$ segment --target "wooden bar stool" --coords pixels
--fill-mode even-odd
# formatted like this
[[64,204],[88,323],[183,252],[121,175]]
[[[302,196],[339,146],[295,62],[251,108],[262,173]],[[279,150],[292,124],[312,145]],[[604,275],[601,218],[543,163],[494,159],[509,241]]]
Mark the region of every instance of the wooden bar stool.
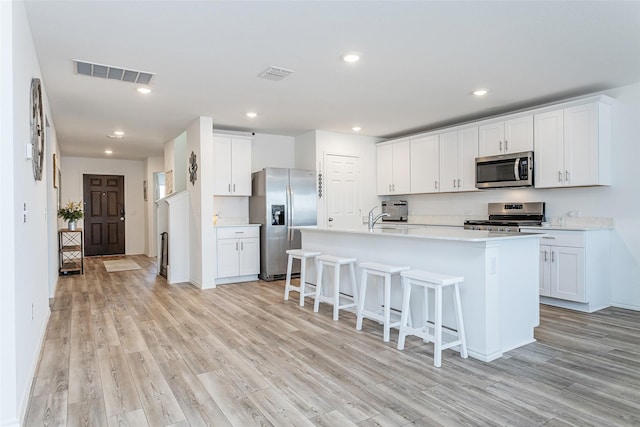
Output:
[[[383,341],[388,342],[390,338],[390,328],[400,326],[400,318],[398,321],[391,323],[391,306],[390,302],[391,284],[392,275],[397,275],[403,271],[409,270],[410,266],[395,266],[371,262],[364,262],[359,264],[362,271],[358,305],[356,329],[361,331],[362,327],[363,318],[366,317],[383,323]],[[382,310],[373,311],[365,310],[365,302],[369,276],[375,276],[384,280],[383,285],[378,287],[378,304],[381,304]]]
[[[293,249],[285,251],[288,255],[288,261],[286,277],[284,300],[288,300],[290,291],[295,291],[299,292],[299,305],[304,307],[304,300],[306,296],[311,296],[315,295],[315,291],[305,293],[306,279],[306,268],[307,260],[313,259],[322,253],[321,252],[307,251],[300,249]],[[300,271],[299,286],[295,286],[291,285],[291,276],[293,263],[293,259],[300,259]]]
[[[319,255],[316,259],[317,270],[316,289],[315,297],[314,312],[318,312],[320,301],[333,304],[333,320],[338,320],[339,314],[338,310],[357,306],[357,287],[355,275],[355,268],[356,258],[348,258],[329,255]],[[330,297],[321,295],[323,286],[322,282],[323,276],[323,271],[325,266],[333,267],[334,271],[333,288],[333,296]],[[349,266],[350,279],[353,292],[353,297],[340,292],[340,274],[342,266]],[[341,303],[341,298],[351,302]]]
[[[397,350],[403,350],[406,336],[413,335],[423,338],[427,342],[434,342],[434,367],[441,367],[441,351],[456,346],[460,346],[460,353],[462,358],[468,358],[458,283],[464,282],[464,277],[447,275],[418,270],[400,272],[403,280],[403,297],[401,323]],[[424,326],[415,328],[408,325],[408,315],[412,286],[421,286],[424,291]],[[442,289],[448,286],[453,286],[455,316],[457,323],[457,330],[443,327],[442,322]],[[428,289],[434,290],[435,297],[434,304],[434,322],[429,321],[428,310]],[[443,342],[442,332],[456,336],[455,340],[447,343]],[[433,328],[434,332],[430,333],[429,328]]]

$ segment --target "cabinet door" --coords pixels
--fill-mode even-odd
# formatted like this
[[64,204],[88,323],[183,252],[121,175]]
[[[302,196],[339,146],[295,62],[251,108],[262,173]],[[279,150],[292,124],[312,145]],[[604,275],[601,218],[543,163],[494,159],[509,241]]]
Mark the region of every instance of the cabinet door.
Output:
[[459,191],[477,191],[475,184],[475,160],[478,155],[478,127],[472,127],[467,129],[458,130],[458,150],[457,154],[458,162],[457,172],[460,180],[460,184],[457,189]]
[[457,191],[458,185],[458,132],[456,131],[440,134],[440,192],[448,192]]
[[392,158],[393,164],[392,168],[393,170],[393,176],[392,189],[394,194],[408,194],[411,190],[410,184],[411,176],[410,174],[411,170],[411,161],[410,142],[409,140],[393,144],[393,154]]
[[231,161],[231,194],[238,196],[251,196],[251,145],[252,141],[248,139],[242,139],[232,138]]
[[586,302],[585,278],[584,274],[585,266],[584,248],[553,246],[551,248],[551,260],[552,264],[551,271],[551,296],[557,298],[580,302]]
[[377,195],[385,195],[392,194],[391,188],[393,177],[393,146],[390,144],[376,147],[377,157],[377,175],[376,179],[377,185]]
[[564,167],[563,163],[564,155],[564,137],[563,110],[558,110],[536,115],[534,120],[535,132],[535,145],[534,164],[535,188],[548,188],[559,187],[564,184]]
[[238,239],[220,239],[217,244],[217,264],[218,270],[216,276],[220,278],[227,277],[239,276],[239,254],[240,245]]
[[564,161],[565,185],[572,186],[581,186],[598,184],[598,161],[598,113],[596,103],[584,105],[564,109]]
[[501,122],[492,123],[480,126],[479,127],[479,156],[481,157],[503,154],[504,128],[504,122],[500,121]]
[[533,150],[534,140],[533,115],[523,117],[504,121],[504,134],[503,153],[514,153]]
[[214,175],[214,185],[213,189],[214,195],[232,195],[231,177],[232,171],[231,172],[232,146],[231,138],[214,136],[213,141],[214,146],[213,153],[214,157],[213,161]]
[[410,185],[412,193],[433,193],[439,191],[440,162],[439,155],[439,138],[437,134],[417,139],[411,141],[411,180]]
[[255,238],[248,239],[240,239],[239,266],[239,275],[250,275],[259,274],[260,270],[260,252],[259,239]]
[[539,292],[541,296],[551,296],[551,279],[550,275],[551,271],[551,247],[548,245],[540,245],[540,274],[539,272],[540,279],[540,283]]

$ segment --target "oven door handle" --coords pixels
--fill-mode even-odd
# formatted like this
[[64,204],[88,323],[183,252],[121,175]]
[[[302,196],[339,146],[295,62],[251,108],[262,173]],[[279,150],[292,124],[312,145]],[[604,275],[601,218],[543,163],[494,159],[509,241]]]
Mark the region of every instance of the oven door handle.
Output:
[[520,172],[519,174],[520,166],[520,158],[516,158],[515,160],[514,169],[514,173],[515,179],[516,181],[520,181]]

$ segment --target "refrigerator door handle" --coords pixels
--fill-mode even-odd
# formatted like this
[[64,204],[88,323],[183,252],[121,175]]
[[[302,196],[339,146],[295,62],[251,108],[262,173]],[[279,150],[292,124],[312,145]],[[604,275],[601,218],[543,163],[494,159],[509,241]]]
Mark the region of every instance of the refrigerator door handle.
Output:
[[290,185],[287,185],[286,190],[286,205],[287,216],[286,221],[287,219],[287,241],[293,241],[291,225],[292,219],[292,205],[291,207],[292,199],[291,189]]

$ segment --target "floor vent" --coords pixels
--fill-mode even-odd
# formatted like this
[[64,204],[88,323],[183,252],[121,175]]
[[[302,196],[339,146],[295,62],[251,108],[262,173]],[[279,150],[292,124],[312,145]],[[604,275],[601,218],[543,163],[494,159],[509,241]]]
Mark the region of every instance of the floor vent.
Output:
[[73,60],[76,74],[80,74],[95,77],[117,80],[133,83],[149,85],[155,73],[127,69],[122,67],[118,67],[76,60]]
[[279,67],[271,66],[258,74],[258,77],[270,80],[277,81],[281,80],[291,74],[294,71]]

